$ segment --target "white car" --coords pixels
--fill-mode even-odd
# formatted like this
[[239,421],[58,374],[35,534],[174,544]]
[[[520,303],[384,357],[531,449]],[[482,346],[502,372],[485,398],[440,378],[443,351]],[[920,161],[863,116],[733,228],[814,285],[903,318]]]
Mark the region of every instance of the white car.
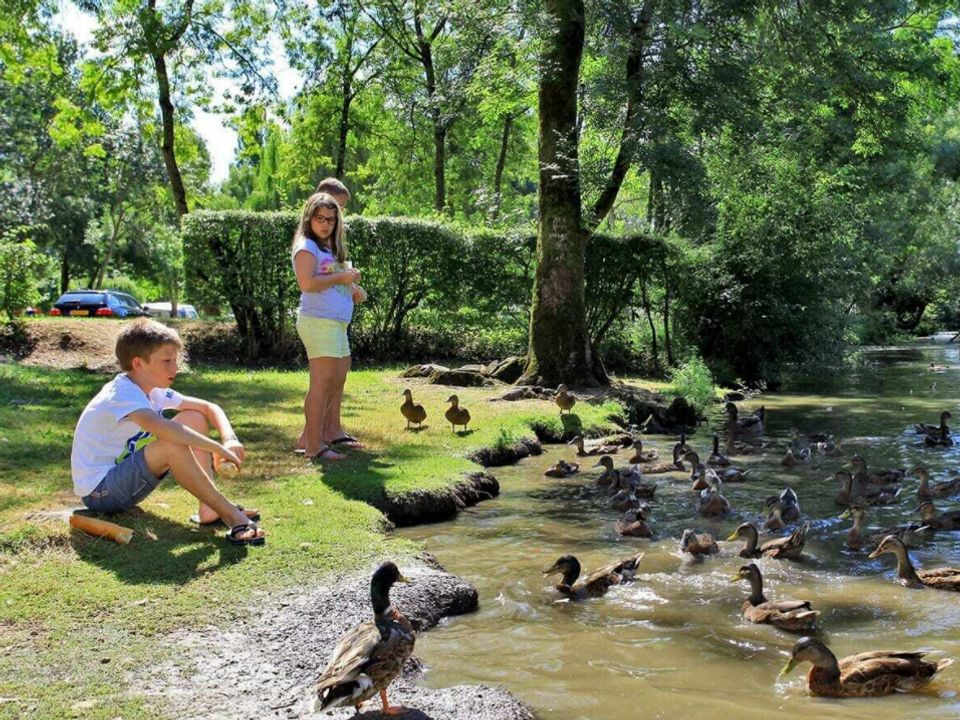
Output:
[[[161,317],[170,318],[172,315],[172,306],[170,302],[152,302],[141,305],[148,313],[151,317]],[[199,316],[194,306],[187,304],[178,304],[177,313],[177,318],[197,319]]]

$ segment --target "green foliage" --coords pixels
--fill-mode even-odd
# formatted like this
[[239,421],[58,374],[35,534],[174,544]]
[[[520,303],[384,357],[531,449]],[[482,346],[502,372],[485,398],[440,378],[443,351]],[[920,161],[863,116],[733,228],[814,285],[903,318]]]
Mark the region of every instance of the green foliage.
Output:
[[22,313],[27,306],[35,305],[41,298],[38,288],[41,282],[50,271],[50,260],[38,250],[31,240],[17,241],[12,234],[7,234],[0,238],[0,308],[10,321]]
[[694,355],[676,368],[672,368],[669,373],[671,384],[669,391],[678,396],[683,397],[702,414],[714,399],[715,395],[715,388],[712,374],[704,361],[698,356]]

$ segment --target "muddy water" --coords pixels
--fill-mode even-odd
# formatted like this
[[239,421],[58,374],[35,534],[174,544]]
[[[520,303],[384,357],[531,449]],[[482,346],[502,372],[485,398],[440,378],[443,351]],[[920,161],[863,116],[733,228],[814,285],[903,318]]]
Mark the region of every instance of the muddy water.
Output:
[[[404,536],[419,539],[450,571],[469,579],[480,590],[481,610],[475,615],[456,619],[419,640],[417,651],[428,666],[425,683],[440,686],[466,682],[504,685],[533,707],[541,718],[620,720],[625,717],[767,718],[776,710],[798,717],[853,718],[960,718],[960,661],[923,693],[876,699],[833,701],[810,698],[803,679],[809,664],[785,679],[778,676],[796,635],[741,620],[740,607],[748,592],[747,584],[728,581],[743,561],[736,555],[741,543],[721,543],[721,553],[695,565],[681,557],[677,540],[687,526],[725,538],[740,522],[759,519],[764,498],[788,485],[798,492],[804,517],[811,522],[804,562],[759,560],[769,598],[810,599],[822,613],[820,636],[841,656],[869,649],[935,649],[960,658],[960,594],[930,590],[908,590],[896,584],[892,555],[873,560],[843,548],[849,521],[840,519],[832,473],[848,461],[817,457],[811,465],[786,470],[780,463],[789,428],[837,433],[848,456],[860,452],[873,468],[929,466],[933,481],[953,476],[960,465],[960,448],[925,449],[911,428],[914,421],[935,422],[943,408],[960,418],[960,349],[933,344],[868,353],[867,362],[855,369],[793,381],[789,392],[765,396],[771,445],[762,455],[735,457],[736,464],[752,469],[750,482],[724,486],[734,512],[718,523],[699,518],[687,476],[679,473],[655,476],[659,484],[651,522],[657,535],[652,541],[616,536],[615,516],[593,484],[597,469],[561,481],[544,478],[540,473],[558,457],[573,458],[569,448],[550,448],[546,454],[497,471],[503,495],[466,512],[455,521],[403,531]],[[613,588],[605,598],[573,603],[560,600],[541,571],[562,554],[575,554],[587,570],[643,548],[646,552],[637,582]],[[919,567],[960,563],[960,533],[943,533],[911,554]],[[877,528],[915,519],[916,479],[910,479],[897,506],[869,511],[866,525]],[[703,429],[691,443],[706,456],[710,430]],[[672,438],[650,437],[650,444],[667,456]],[[952,365],[951,371],[932,373],[925,368],[930,361]],[[940,509],[959,507],[957,500],[938,502]]]

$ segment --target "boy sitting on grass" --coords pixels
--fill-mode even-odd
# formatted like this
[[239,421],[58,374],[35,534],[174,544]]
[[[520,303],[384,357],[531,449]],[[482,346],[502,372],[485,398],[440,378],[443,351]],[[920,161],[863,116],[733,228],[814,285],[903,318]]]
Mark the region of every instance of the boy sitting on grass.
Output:
[[[214,403],[181,395],[170,388],[177,373],[182,342],[175,330],[154,321],[142,319],[123,327],[116,342],[116,356],[123,372],[105,385],[83,410],[76,428],[71,457],[75,493],[90,510],[100,513],[114,513],[128,510],[146,498],[170,471],[177,482],[201,502],[196,522],[210,524],[222,521],[231,528],[227,538],[233,544],[264,545],[264,534],[255,522],[260,515],[231,504],[213,485],[213,457],[241,466],[245,452],[222,409]],[[171,421],[160,414],[167,409],[176,409],[181,412]],[[222,443],[207,437],[211,426],[218,431]]]

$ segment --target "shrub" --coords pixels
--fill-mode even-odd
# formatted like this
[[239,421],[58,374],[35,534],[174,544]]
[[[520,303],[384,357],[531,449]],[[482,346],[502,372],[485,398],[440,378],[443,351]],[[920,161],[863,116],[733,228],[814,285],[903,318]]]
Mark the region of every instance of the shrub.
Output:
[[698,356],[693,356],[678,367],[670,370],[671,387],[670,391],[677,396],[686,398],[689,403],[702,413],[713,400],[715,396],[714,382],[710,370],[702,359]]
[[40,252],[30,240],[19,242],[14,240],[9,236],[4,236],[0,241],[0,307],[11,322],[28,306],[36,304],[40,299],[39,285],[50,269],[50,260]]
[[[410,357],[410,327],[423,324],[440,329],[434,336],[450,340],[450,355],[461,356],[470,338],[511,327],[502,344],[514,347],[516,335],[525,332],[532,275],[532,257],[529,238],[488,231],[468,232],[429,221],[395,218],[348,218],[346,229],[351,258],[362,274],[361,281],[370,299],[355,309],[353,328],[355,342],[380,357],[399,351]],[[182,230],[189,297],[201,305],[229,304],[235,316],[247,359],[278,357],[289,344],[289,319],[297,306],[299,293],[290,263],[289,248],[298,217],[292,212],[202,211],[185,216]],[[462,309],[469,308],[476,323],[465,333]]]

